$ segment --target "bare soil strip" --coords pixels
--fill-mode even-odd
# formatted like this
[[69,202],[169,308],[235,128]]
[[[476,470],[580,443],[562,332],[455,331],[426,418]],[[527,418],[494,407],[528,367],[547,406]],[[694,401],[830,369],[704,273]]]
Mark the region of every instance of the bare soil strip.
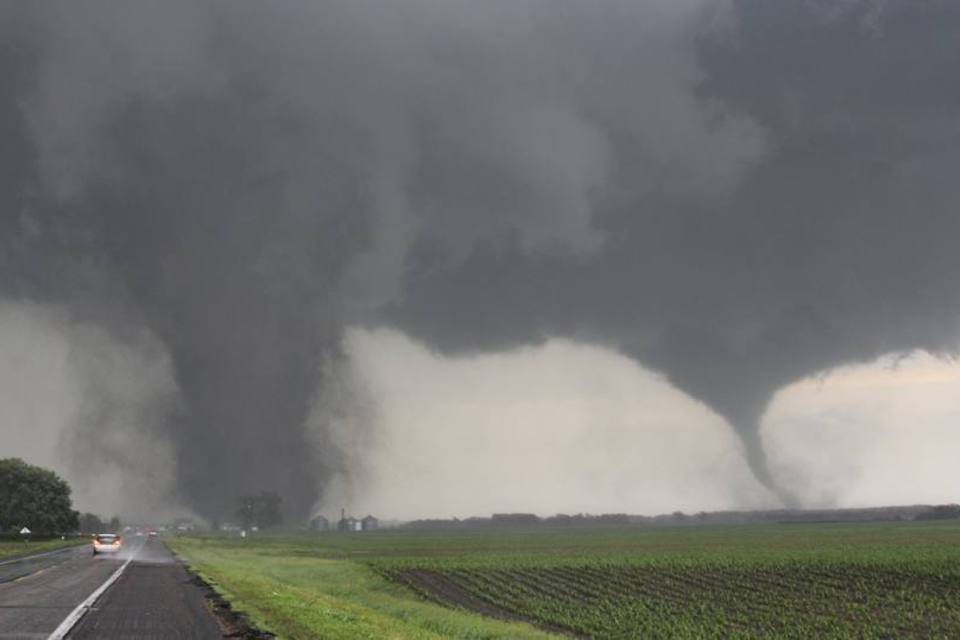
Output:
[[553,633],[574,638],[584,638],[567,629],[528,618],[484,600],[464,589],[439,572],[420,569],[411,569],[392,573],[391,578],[410,587],[427,598],[443,605],[463,608],[486,616],[509,621],[524,622]]
[[270,640],[276,637],[272,633],[254,627],[250,622],[246,614],[233,610],[231,603],[222,597],[213,586],[208,583],[198,574],[181,561],[190,578],[190,582],[203,590],[207,607],[212,613],[223,631],[224,638],[238,638],[244,640]]

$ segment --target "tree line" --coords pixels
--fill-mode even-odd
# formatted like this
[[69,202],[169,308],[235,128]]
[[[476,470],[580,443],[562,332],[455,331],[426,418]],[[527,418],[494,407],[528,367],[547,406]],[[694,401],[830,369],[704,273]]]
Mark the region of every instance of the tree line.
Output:
[[34,535],[47,535],[72,533],[78,530],[80,522],[80,514],[72,508],[71,491],[69,484],[52,471],[29,464],[18,458],[0,459],[0,533],[16,533],[26,526]]

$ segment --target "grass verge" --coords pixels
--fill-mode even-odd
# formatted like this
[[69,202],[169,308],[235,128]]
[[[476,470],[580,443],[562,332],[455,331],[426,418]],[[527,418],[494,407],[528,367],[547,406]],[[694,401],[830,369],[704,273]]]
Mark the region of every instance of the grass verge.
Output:
[[24,541],[0,541],[0,559],[37,554],[65,547],[88,543],[89,539],[85,537],[80,538],[69,538],[65,540],[55,539],[51,540],[23,542]]
[[419,599],[407,588],[389,581],[364,564],[349,560],[304,555],[302,545],[250,540],[240,542],[214,538],[175,538],[167,541],[168,545],[238,610],[247,614],[254,625],[287,639],[438,639],[443,638],[482,639],[543,639],[557,637],[525,624],[495,620],[464,611],[442,607]]

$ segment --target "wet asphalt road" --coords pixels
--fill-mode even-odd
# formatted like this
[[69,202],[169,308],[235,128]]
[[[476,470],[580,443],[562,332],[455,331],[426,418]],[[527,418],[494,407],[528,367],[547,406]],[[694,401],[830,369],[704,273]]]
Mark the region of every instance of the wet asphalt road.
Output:
[[205,605],[202,588],[192,584],[187,573],[158,539],[130,537],[122,553],[93,557],[90,544],[15,562],[0,564],[0,640],[17,639],[46,639],[69,614],[131,557],[131,563],[71,631],[67,638],[128,639],[219,639],[223,637],[221,629]]

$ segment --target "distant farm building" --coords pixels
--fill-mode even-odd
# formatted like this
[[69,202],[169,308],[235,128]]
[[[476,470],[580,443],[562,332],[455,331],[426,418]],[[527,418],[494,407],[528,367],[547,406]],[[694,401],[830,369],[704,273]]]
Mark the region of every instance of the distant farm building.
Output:
[[309,523],[309,527],[311,531],[320,532],[328,531],[330,527],[329,520],[324,516],[319,514],[312,518]]
[[192,531],[197,528],[196,524],[189,518],[178,518],[172,522],[174,526],[178,531],[185,533]]
[[367,516],[361,520],[345,514],[345,509],[341,509],[341,517],[337,524],[337,530],[341,532],[351,532],[372,531],[379,528],[379,520],[371,515]]
[[337,525],[337,530],[341,532],[353,532],[362,530],[362,525],[361,521],[355,518],[345,516],[345,509],[341,509],[341,517]]
[[362,530],[362,524],[360,520],[352,517],[343,517],[338,523],[338,530],[342,532],[353,532]]

